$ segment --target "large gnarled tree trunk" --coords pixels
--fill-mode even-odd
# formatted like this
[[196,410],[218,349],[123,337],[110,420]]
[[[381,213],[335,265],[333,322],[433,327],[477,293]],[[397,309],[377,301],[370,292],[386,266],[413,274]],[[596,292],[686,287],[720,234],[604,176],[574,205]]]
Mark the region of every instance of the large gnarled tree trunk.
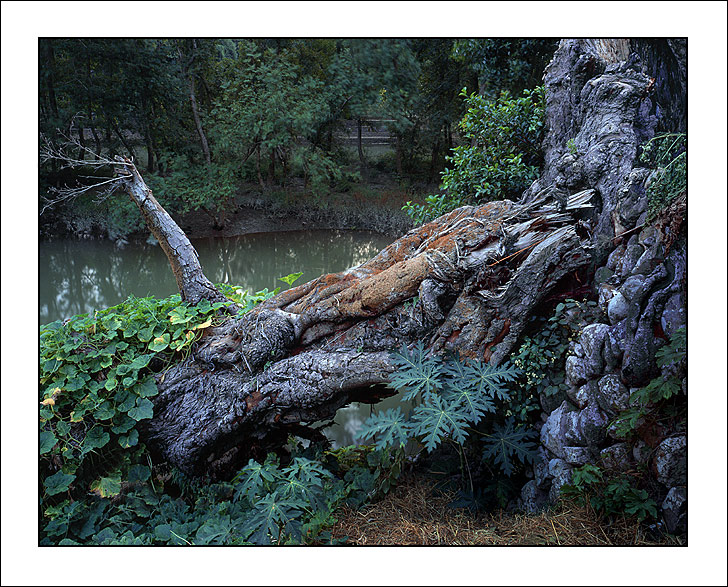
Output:
[[[564,277],[593,262],[594,252],[601,257],[621,231],[633,228],[639,219],[632,207],[625,206],[639,182],[632,175],[638,144],[654,132],[654,106],[649,97],[653,87],[665,92],[665,79],[652,80],[630,62],[638,55],[655,55],[655,49],[623,40],[563,41],[546,75],[548,101],[545,172],[518,203],[506,201],[463,207],[406,234],[366,263],[341,273],[323,276],[274,297],[241,318],[231,318],[219,327],[209,328],[189,357],[157,377],[160,393],[155,400],[155,416],[144,428],[147,444],[186,473],[224,475],[257,446],[266,447],[307,424],[330,417],[349,401],[376,401],[393,368],[389,352],[420,340],[433,352],[449,350],[498,363],[511,351],[531,313]],[[197,257],[187,239],[151,195],[134,168],[126,185],[169,258],[184,299],[194,302],[204,298],[218,300],[221,296],[203,275]],[[568,139],[575,139],[578,155],[567,149]]]

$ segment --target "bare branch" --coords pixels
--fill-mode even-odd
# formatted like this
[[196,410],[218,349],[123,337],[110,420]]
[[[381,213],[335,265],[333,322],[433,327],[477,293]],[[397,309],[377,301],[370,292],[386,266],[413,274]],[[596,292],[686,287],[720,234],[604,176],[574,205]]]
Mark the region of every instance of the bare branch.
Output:
[[[133,167],[133,163],[111,158],[96,152],[80,143],[79,139],[71,135],[76,116],[71,123],[68,134],[57,129],[58,134],[63,140],[59,143],[55,143],[41,134],[40,162],[44,163],[53,160],[61,162],[61,169],[91,168],[97,170],[104,168],[113,169],[118,166]],[[102,180],[85,185],[78,184],[74,186],[53,187],[48,190],[48,197],[43,197],[45,204],[40,212],[40,216],[48,209],[61,202],[71,200],[87,192],[97,192],[96,201],[100,202],[104,200],[123,184],[124,177],[107,177],[84,175],[83,179],[95,179]],[[91,160],[82,159],[70,154],[73,151],[91,155]]]

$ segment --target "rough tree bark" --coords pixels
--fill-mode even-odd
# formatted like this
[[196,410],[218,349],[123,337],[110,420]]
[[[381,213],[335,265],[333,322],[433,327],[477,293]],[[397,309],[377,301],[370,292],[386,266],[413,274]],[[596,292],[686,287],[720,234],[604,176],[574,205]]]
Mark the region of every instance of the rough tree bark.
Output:
[[131,199],[138,207],[150,231],[159,242],[169,261],[182,299],[196,305],[203,299],[214,301],[226,301],[225,297],[219,292],[205,276],[202,270],[197,253],[184,233],[154,197],[151,190],[147,186],[134,164],[128,158],[116,157],[120,164],[115,171],[116,175],[122,178],[124,187]]
[[[154,418],[144,426],[147,445],[187,473],[223,476],[255,451],[284,440],[289,432],[303,434],[302,426],[328,418],[349,401],[377,401],[393,369],[389,353],[405,344],[423,340],[430,352],[453,351],[497,364],[509,354],[535,308],[560,282],[604,253],[597,237],[613,242],[614,235],[637,224],[638,218],[625,219],[621,205],[636,182],[631,176],[638,143],[655,131],[649,103],[650,77],[629,67],[633,54],[629,41],[563,41],[546,75],[548,103],[545,171],[518,203],[504,201],[460,208],[406,234],[368,262],[340,273],[326,275],[275,296],[241,318],[231,318],[220,326],[208,328],[188,358],[158,376],[159,395],[155,399]],[[134,168],[126,186],[168,255],[185,300],[218,299],[220,294],[204,278],[192,246],[151,195]],[[574,137],[580,156],[574,157],[565,144]],[[581,100],[573,100],[572,84],[580,84]]]
[[[344,272],[326,275],[278,295],[241,318],[227,320],[222,326],[209,328],[189,357],[159,376],[155,416],[145,429],[148,444],[185,472],[222,474],[233,463],[248,457],[253,446],[271,446],[306,424],[332,417],[338,408],[351,401],[376,401],[392,370],[390,351],[422,339],[433,352],[449,350],[498,363],[511,350],[533,309],[564,276],[589,262],[589,256],[574,225],[575,216],[589,210],[590,190],[573,195],[564,205],[536,200],[525,206],[508,201],[463,207],[405,235],[368,262]],[[180,251],[191,257],[175,270],[185,299],[194,300],[217,295],[208,282],[191,290],[183,269],[192,265],[197,280],[204,279],[191,246],[147,190],[135,169],[126,185],[169,257],[174,270]]]

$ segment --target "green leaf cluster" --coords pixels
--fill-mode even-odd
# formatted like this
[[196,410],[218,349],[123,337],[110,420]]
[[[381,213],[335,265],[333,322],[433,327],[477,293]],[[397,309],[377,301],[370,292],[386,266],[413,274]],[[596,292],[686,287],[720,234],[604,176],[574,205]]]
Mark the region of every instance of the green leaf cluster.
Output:
[[505,90],[495,100],[475,93],[468,94],[464,87],[460,96],[466,99],[467,112],[459,124],[464,143],[452,149],[452,155],[446,158],[453,165],[442,173],[441,194],[428,196],[424,205],[419,205],[409,202],[402,208],[418,223],[428,221],[465,204],[477,204],[495,200],[517,198],[537,178],[541,159],[540,147],[545,109],[544,87],[540,86],[532,90],[524,90],[521,97],[514,98]]
[[558,303],[549,317],[535,316],[529,325],[530,334],[524,336],[522,344],[512,356],[513,363],[521,372],[520,387],[523,398],[518,416],[522,420],[526,419],[528,413],[539,409],[539,398],[544,397],[552,397],[565,394],[568,386],[565,382],[565,364],[572,341],[576,339],[583,328],[598,319],[600,314],[596,302],[584,300],[580,301],[568,298]]
[[687,328],[683,327],[676,330],[668,343],[657,351],[655,357],[657,366],[661,369],[660,375],[651,380],[646,386],[634,390],[630,395],[629,401],[630,407],[618,414],[612,423],[617,438],[632,438],[645,423],[674,418],[680,411],[684,410],[684,397],[682,393],[682,378],[686,375],[687,339]]
[[[130,297],[119,305],[89,315],[85,314],[40,326],[39,409],[39,447],[42,514],[55,519],[55,509],[61,499],[77,500],[88,494],[109,498],[119,496],[124,486],[146,480],[149,475],[146,450],[140,439],[137,423],[153,418],[154,410],[153,398],[159,393],[154,376],[172,362],[186,355],[205,329],[220,322],[223,303],[204,300],[195,306],[182,302],[178,294],[162,300]],[[259,292],[246,301],[245,310],[268,296],[268,292]]]
[[462,448],[472,431],[483,437],[482,458],[508,477],[514,473],[514,460],[524,464],[532,459],[535,446],[531,441],[535,434],[512,418],[499,421],[495,414],[504,413],[511,399],[507,384],[513,384],[518,376],[517,368],[506,364],[498,367],[475,360],[461,361],[455,356],[441,357],[428,355],[422,343],[418,341],[410,351],[406,346],[391,357],[398,370],[391,377],[389,385],[402,393],[402,401],[414,401],[416,405],[408,417],[398,408],[374,414],[367,419],[360,434],[361,439],[374,441],[377,448],[403,450],[409,441],[417,441],[431,454],[446,439]]
[[643,146],[640,161],[656,171],[647,189],[648,203],[648,222],[654,221],[660,211],[666,207],[678,196],[687,191],[687,135],[683,133],[666,133],[657,135],[651,139]]
[[564,497],[571,498],[581,503],[588,503],[598,513],[606,517],[621,515],[636,516],[638,521],[657,518],[657,505],[650,497],[646,490],[635,487],[631,479],[624,475],[615,476],[606,473],[599,467],[593,464],[588,464],[572,470],[572,482],[563,486],[561,492]]

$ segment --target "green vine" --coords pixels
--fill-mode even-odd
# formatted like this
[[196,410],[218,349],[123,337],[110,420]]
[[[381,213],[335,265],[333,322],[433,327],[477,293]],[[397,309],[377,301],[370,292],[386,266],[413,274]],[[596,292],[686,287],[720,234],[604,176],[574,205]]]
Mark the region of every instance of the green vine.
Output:
[[648,200],[648,222],[654,221],[660,211],[666,207],[678,196],[687,190],[687,135],[683,133],[668,133],[655,136],[646,143],[643,147],[640,161],[656,171],[647,190]]

